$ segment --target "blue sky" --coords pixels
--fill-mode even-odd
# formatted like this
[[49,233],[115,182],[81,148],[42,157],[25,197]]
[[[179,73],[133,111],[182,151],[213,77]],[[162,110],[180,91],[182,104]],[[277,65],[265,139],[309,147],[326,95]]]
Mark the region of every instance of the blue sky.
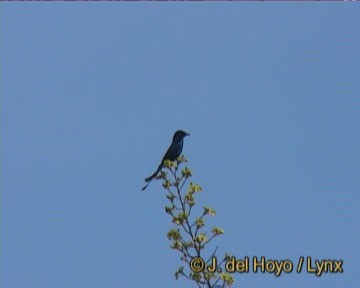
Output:
[[218,213],[208,224],[221,226],[226,234],[216,241],[220,255],[227,251],[238,257],[264,256],[269,259],[289,259],[296,262],[300,256],[310,256],[316,259],[342,259],[345,272],[341,274],[325,274],[320,277],[305,273],[284,274],[277,278],[270,274],[235,274],[236,287],[358,287],[360,249],[359,142],[360,8],[351,3],[1,3],[2,185],[2,278],[3,288],[154,287],[194,287],[186,280],[175,281],[173,274],[180,264],[179,254],[170,249],[166,234],[172,225],[164,210],[166,199],[160,183],[152,183],[145,192],[140,191],[146,177],[154,171],[177,129],[184,129],[192,134],[185,141],[184,154],[189,158],[195,181],[205,189],[198,199],[198,204],[212,206]]

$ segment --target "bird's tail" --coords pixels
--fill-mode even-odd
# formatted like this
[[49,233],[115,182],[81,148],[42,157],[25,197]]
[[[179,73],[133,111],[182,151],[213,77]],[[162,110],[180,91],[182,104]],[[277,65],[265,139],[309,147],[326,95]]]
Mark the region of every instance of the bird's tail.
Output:
[[143,191],[147,188],[150,183],[149,181],[141,190]]
[[156,171],[150,176],[145,179],[145,182],[149,182],[153,180],[154,176],[155,178],[156,176],[160,171],[163,167],[163,166],[164,165],[160,164]]
[[159,172],[160,172],[163,167],[163,166],[162,162],[157,169],[156,172],[155,172],[150,176],[145,179],[145,183],[146,181],[147,183],[142,189],[143,192],[148,186],[153,179],[153,177],[154,179]]

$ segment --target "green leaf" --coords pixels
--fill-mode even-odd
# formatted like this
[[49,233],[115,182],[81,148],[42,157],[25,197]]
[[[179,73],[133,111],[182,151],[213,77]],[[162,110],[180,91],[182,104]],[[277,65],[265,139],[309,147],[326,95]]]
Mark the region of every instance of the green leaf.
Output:
[[183,168],[181,172],[182,172],[182,175],[186,178],[188,178],[192,176],[192,172],[188,167],[184,167],[186,168]]
[[234,283],[234,279],[233,278],[230,274],[226,273],[222,273],[221,272],[220,277],[227,285],[232,285]]
[[172,215],[173,215],[173,211],[174,209],[175,208],[171,207],[166,206],[165,209],[166,213]]
[[180,275],[184,275],[184,271],[183,273],[184,268],[182,265],[175,273],[175,277],[177,281]]
[[181,236],[180,233],[179,229],[172,229],[168,232],[167,236],[169,240],[179,240]]
[[213,227],[211,231],[214,235],[220,235],[224,234],[224,230],[222,228],[218,227]]
[[185,199],[187,203],[191,206],[195,205],[195,201],[194,192],[187,192],[185,195]]
[[180,225],[183,224],[188,216],[188,213],[183,211],[181,212],[177,215],[173,216],[173,223],[178,224],[176,225]]
[[201,275],[198,273],[191,273],[190,276],[194,281],[199,282],[201,279]]
[[179,241],[174,241],[170,247],[173,249],[182,251],[183,249],[183,244]]
[[179,164],[184,162],[188,162],[188,160],[184,155],[180,155],[182,156],[177,157],[177,161]]
[[165,189],[167,189],[171,187],[172,186],[171,182],[166,179],[166,181],[165,179],[162,185]]
[[189,185],[188,190],[188,192],[193,192],[191,193],[202,191],[202,188],[198,185],[191,182]]
[[206,233],[201,233],[197,236],[196,236],[194,240],[199,243],[203,243],[207,241],[208,239],[206,235],[204,234]]
[[204,214],[206,215],[208,214],[212,216],[215,216],[216,213],[215,210],[214,210],[211,208],[204,206]]
[[164,167],[169,169],[176,166],[175,162],[167,159],[163,162]]
[[203,219],[201,218],[196,218],[196,224],[198,229],[205,226],[205,223]]

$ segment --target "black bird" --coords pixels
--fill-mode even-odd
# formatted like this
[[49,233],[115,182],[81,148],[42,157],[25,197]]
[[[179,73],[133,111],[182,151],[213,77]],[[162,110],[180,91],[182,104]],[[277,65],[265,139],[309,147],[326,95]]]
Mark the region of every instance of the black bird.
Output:
[[163,162],[166,160],[175,161],[180,154],[182,153],[183,147],[183,141],[184,137],[191,135],[185,131],[179,130],[175,132],[175,133],[171,144],[161,161],[156,171],[150,176],[145,179],[147,183],[142,189],[144,191],[153,179],[160,171],[163,167],[164,166]]

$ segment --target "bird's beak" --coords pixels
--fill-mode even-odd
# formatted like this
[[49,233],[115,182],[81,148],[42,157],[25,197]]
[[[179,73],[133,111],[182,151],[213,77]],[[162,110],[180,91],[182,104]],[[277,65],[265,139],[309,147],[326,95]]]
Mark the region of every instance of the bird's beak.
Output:
[[186,133],[186,136],[190,136],[190,133]]

